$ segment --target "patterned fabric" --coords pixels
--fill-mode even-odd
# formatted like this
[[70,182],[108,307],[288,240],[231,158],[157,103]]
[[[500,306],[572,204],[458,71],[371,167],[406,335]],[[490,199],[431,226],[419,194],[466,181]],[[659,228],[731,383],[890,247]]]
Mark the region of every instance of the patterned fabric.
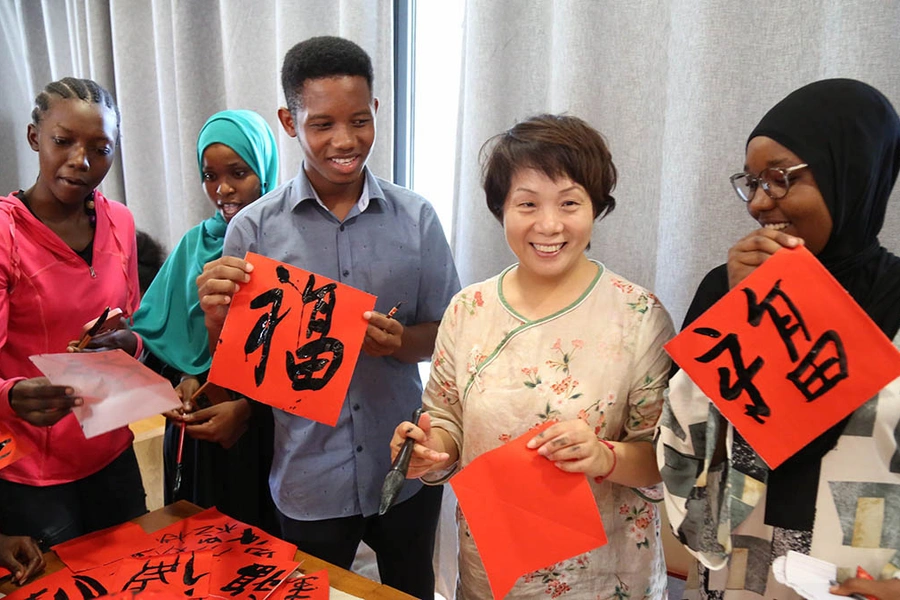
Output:
[[[900,567],[900,460],[897,437],[900,432],[900,379],[895,380],[853,414],[835,448],[822,458],[814,526],[811,531],[786,530],[764,524],[767,469],[762,461],[682,370],[671,379],[666,406],[661,419],[657,453],[665,488],[665,504],[674,532],[700,562],[696,577],[690,577],[684,597],[733,600],[786,599],[800,598],[796,593],[775,581],[770,567],[775,558],[793,550],[838,564],[838,580],[854,575],[858,565],[877,577],[891,577]],[[714,441],[724,434],[728,459],[713,465]]]
[[[661,346],[674,334],[670,317],[653,295],[599,266],[597,277],[574,304],[555,314],[532,322],[520,316],[504,301],[500,287],[505,273],[459,292],[447,309],[438,334],[430,378],[423,398],[433,424],[448,431],[460,449],[460,467],[545,421],[586,419],[600,438],[618,441],[651,441],[660,414],[669,361]],[[507,598],[640,599],[665,597],[666,573],[659,534],[658,487],[636,490],[607,482],[591,484],[609,540],[607,545],[522,577]],[[458,513],[460,579],[458,597],[466,599],[491,598],[490,588],[463,515]]]

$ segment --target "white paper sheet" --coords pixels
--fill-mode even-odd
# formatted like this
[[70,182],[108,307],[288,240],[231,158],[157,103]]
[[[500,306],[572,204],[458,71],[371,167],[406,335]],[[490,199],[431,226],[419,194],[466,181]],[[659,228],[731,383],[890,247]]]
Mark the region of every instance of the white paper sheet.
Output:
[[776,580],[787,585],[803,597],[809,600],[839,600],[845,597],[832,594],[828,591],[836,577],[837,567],[832,563],[790,550],[786,556],[777,558],[773,564],[773,569]]
[[329,596],[329,600],[362,600],[357,597],[336,589],[330,586]]
[[170,383],[121,350],[104,352],[45,354],[28,357],[53,384],[71,386],[84,400],[84,405],[71,409],[88,439],[139,420],[182,406]]

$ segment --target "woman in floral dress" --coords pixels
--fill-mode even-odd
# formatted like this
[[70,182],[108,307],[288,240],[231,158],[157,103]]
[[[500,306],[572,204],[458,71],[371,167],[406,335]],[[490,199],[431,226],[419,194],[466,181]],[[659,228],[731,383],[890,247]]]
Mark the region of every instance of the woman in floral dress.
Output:
[[[417,440],[409,475],[438,484],[479,456],[545,422],[555,423],[528,444],[563,470],[587,475],[609,539],[609,544],[520,578],[506,598],[660,598],[665,596],[666,574],[659,532],[657,471],[651,442],[660,413],[670,363],[661,346],[674,334],[670,317],[653,295],[586,257],[594,220],[614,208],[615,169],[601,135],[575,117],[544,115],[523,122],[497,137],[487,162],[484,183],[489,210],[502,222],[507,242],[520,261],[497,276],[462,290],[449,305],[439,329],[430,378],[423,399],[426,410],[417,428],[407,421],[398,426],[391,444],[394,454],[407,436]],[[479,555],[462,514],[458,513],[460,547],[458,597],[466,600],[492,597]]]

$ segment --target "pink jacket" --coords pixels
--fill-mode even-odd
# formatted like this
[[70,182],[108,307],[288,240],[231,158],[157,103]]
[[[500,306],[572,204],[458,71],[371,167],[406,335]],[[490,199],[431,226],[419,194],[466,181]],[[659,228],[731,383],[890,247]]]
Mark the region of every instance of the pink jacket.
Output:
[[17,439],[27,438],[36,451],[0,471],[0,478],[19,483],[42,486],[71,482],[95,473],[113,461],[131,444],[134,435],[125,427],[87,440],[74,416],[69,414],[52,427],[35,427],[18,418],[9,405],[9,390],[17,380],[42,376],[28,357],[36,354],[65,352],[68,341],[78,338],[84,323],[97,317],[106,306],[121,308],[127,314],[133,314],[139,303],[135,232],[133,217],[124,205],[109,201],[97,192],[95,202],[97,218],[91,267],[39,220],[15,196],[0,197],[0,420],[11,429]]

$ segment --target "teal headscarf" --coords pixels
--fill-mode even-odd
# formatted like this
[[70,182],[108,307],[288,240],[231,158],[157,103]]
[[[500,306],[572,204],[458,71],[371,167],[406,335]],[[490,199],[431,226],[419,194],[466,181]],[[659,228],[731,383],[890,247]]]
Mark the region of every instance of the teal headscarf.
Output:
[[[222,254],[226,223],[219,212],[214,216],[188,231],[170,255],[142,298],[140,307],[134,316],[133,330],[142,336],[145,346],[165,363],[185,373],[197,375],[209,370],[211,362],[203,313],[199,305],[196,280],[206,263],[219,258]],[[235,151],[257,175],[261,184],[261,194],[266,194],[276,186],[278,164],[274,135],[265,120],[255,112],[247,110],[221,111],[210,117],[199,133],[197,145],[198,165],[202,179],[202,155],[210,144],[221,143]]]

